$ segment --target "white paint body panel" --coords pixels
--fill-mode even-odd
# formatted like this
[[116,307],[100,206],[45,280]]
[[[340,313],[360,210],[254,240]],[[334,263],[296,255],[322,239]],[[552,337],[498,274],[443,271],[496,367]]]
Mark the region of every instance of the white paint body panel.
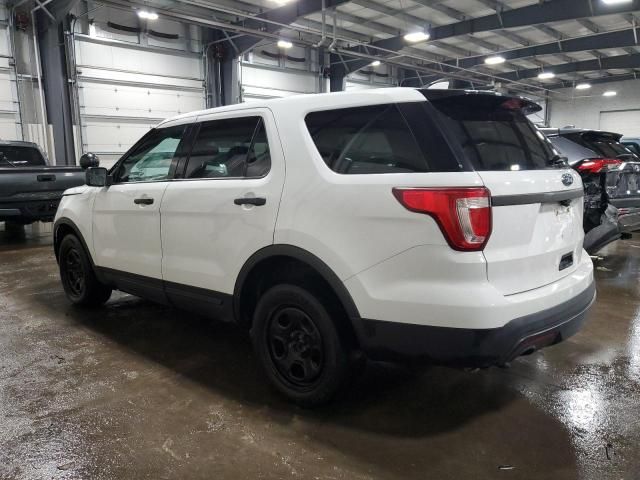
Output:
[[[238,273],[249,257],[262,248],[272,244],[275,225],[285,174],[285,162],[271,111],[263,108],[228,113],[201,115],[197,121],[215,120],[248,115],[262,117],[265,123],[270,149],[272,168],[265,178],[249,179],[208,179],[178,180],[169,183],[161,208],[163,260],[162,272],[164,280],[176,283],[232,294]],[[243,197],[262,197],[267,200],[264,206],[234,205],[234,199]]]
[[[95,196],[93,214],[93,233],[94,263],[99,266],[159,279],[162,278],[161,269],[162,251],[160,233],[160,207],[168,182],[119,183],[99,190]],[[155,201],[152,205],[137,205],[133,202],[137,198],[151,198]]]
[[[492,210],[492,234],[483,252],[488,264],[488,280],[504,294],[508,295],[534,289],[556,281],[573,272],[580,263],[584,233],[582,225],[583,211],[582,197],[572,200],[570,206],[563,206],[558,203],[533,203],[522,205],[494,206]],[[520,195],[577,190],[581,193],[583,188],[579,174],[571,169],[552,169],[534,171],[478,172],[493,196],[508,195]],[[561,256],[573,253],[574,265],[559,271]],[[566,172],[573,176],[573,183],[569,186],[563,185],[561,178]]]
[[[392,196],[392,187],[435,187],[486,186],[496,195],[550,192],[569,189],[559,184],[563,171],[431,173],[364,175],[339,175],[327,168],[316,149],[303,121],[307,112],[375,104],[425,101],[421,93],[411,89],[390,89],[303,96],[224,107],[175,117],[172,123],[230,116],[263,114],[273,159],[271,171],[264,179],[208,179],[113,186],[97,192],[92,231],[87,210],[78,211],[72,206],[93,190],[64,200],[59,215],[72,217],[92,239],[96,264],[230,294],[245,260],[256,251],[270,244],[294,245],[318,257],[343,281],[362,317],[377,320],[465,328],[496,328],[516,318],[550,308],[583,292],[593,282],[593,266],[588,256],[582,252],[581,205],[576,201],[562,220],[542,213],[540,204],[494,208],[494,231],[484,252],[452,251],[432,217],[408,211]],[[266,196],[266,206],[249,208],[236,206],[232,200],[245,195]],[[556,256],[568,249],[574,251],[574,266],[558,276]],[[149,208],[133,207],[133,198],[146,193],[162,200]],[[570,189],[582,188],[577,175]]]

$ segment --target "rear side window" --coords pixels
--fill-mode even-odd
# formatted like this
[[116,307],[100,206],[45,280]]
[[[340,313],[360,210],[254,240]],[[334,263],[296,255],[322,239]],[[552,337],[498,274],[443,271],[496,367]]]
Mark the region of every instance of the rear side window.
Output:
[[215,120],[202,123],[187,163],[184,178],[227,178],[260,177],[266,175],[270,168],[270,156],[264,124],[260,116]]
[[315,145],[328,167],[339,174],[373,174],[419,172],[425,172],[429,170],[427,162],[403,116],[394,104],[340,109],[309,113],[305,119],[306,124]]
[[0,168],[7,167],[20,167],[41,166],[45,166],[46,164],[42,154],[37,148],[24,146],[0,145]]
[[475,170],[486,171],[550,169],[550,164],[555,154],[550,143],[542,133],[538,131],[519,108],[517,98],[511,104],[509,98],[492,95],[462,95],[457,97],[453,96],[431,100],[432,104],[438,111],[445,126],[461,146],[465,155],[471,162]]

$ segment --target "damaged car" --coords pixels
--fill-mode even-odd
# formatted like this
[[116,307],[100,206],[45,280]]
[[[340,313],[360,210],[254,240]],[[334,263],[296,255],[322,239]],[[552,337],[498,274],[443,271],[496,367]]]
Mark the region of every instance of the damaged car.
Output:
[[541,130],[549,139],[555,148],[581,176],[585,190],[584,201],[584,220],[583,224],[585,232],[584,247],[588,253],[594,254],[606,245],[621,238],[629,238],[632,232],[640,230],[640,157],[621,142],[621,134],[610,132],[567,127],[565,128],[542,128]]

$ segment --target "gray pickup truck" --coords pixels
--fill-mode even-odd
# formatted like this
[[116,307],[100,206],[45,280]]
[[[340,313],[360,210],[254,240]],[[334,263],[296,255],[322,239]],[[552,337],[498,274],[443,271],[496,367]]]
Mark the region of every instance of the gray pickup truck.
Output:
[[42,152],[35,143],[15,141],[1,141],[0,146],[0,221],[21,224],[29,224],[35,221],[51,221],[55,215],[63,191],[69,188],[85,184],[85,169],[91,165],[87,164],[80,167],[70,166],[48,166]]

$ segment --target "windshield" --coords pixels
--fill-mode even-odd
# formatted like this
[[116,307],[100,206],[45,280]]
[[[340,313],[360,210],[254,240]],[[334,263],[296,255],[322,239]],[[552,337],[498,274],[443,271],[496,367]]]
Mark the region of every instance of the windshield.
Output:
[[521,100],[490,95],[465,95],[456,97],[447,97],[431,100],[450,130],[458,140],[466,156],[472,163],[475,169],[483,171],[526,170],[549,169],[553,160],[558,154],[548,140],[526,117],[519,107]]
[[25,146],[9,145],[0,145],[0,167],[20,167],[43,166],[47,166],[41,153],[37,148]]

